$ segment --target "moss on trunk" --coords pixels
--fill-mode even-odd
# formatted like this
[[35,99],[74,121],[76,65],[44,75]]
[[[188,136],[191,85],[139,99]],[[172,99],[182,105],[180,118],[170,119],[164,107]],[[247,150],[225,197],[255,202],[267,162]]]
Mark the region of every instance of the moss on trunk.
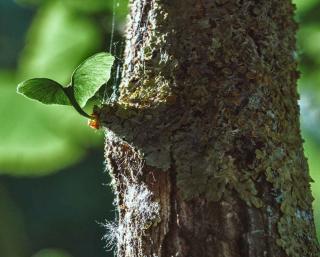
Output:
[[294,8],[290,1],[196,0],[136,0],[131,2],[131,18],[129,23],[123,77],[118,101],[103,108],[99,118],[107,129],[106,136],[106,157],[113,179],[119,213],[117,240],[118,256],[168,256],[281,257],[319,256],[319,247],[316,239],[312,209],[312,198],[309,185],[310,180],[306,158],[304,157],[299,125],[299,111],[296,84],[299,75],[295,58],[295,35],[297,26],[293,19]]

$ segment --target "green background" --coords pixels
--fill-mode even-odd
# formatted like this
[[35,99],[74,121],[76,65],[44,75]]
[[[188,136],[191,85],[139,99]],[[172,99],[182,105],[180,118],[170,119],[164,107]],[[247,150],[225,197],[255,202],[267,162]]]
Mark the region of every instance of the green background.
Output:
[[[127,0],[48,0],[0,0],[0,236],[0,257],[93,257],[112,256],[111,252],[107,253],[103,239],[104,232],[103,223],[114,218],[113,196],[108,185],[108,175],[104,172],[103,157],[103,134],[88,128],[86,119],[79,116],[71,107],[61,106],[46,106],[26,99],[16,94],[16,85],[23,80],[35,77],[48,77],[63,84],[69,81],[72,71],[84,59],[97,52],[109,50],[114,19],[114,42],[119,42],[123,33],[127,11]],[[316,223],[320,232],[320,129],[320,30],[320,0],[295,0],[298,8],[296,18],[300,24],[300,30],[298,36],[298,50],[295,54],[299,60],[302,74],[299,84],[302,130],[305,141],[305,152],[308,158],[311,174],[315,181],[312,185]]]

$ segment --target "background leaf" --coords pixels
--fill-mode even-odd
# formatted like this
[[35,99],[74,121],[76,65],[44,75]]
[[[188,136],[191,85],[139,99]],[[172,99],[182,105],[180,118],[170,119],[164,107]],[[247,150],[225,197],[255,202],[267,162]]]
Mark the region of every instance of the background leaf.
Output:
[[72,78],[72,84],[74,88],[74,95],[76,100],[82,108],[84,107],[88,100],[94,96],[101,86],[109,80],[110,76],[111,69],[113,64],[114,58],[111,54],[107,53],[98,53],[84,61],[74,72]]
[[45,104],[51,104],[70,105],[70,102],[64,91],[62,86],[58,83],[52,80],[44,78],[35,78],[23,82],[18,85],[17,92],[31,99],[33,99]]
[[93,54],[100,48],[102,40],[100,28],[87,16],[79,14],[74,9],[68,8],[62,1],[47,1],[38,12],[27,35],[27,43],[22,53],[19,64],[18,73],[21,81],[36,77],[46,77],[54,80],[58,82],[62,85],[66,85],[70,82],[70,78],[73,71],[84,59]]

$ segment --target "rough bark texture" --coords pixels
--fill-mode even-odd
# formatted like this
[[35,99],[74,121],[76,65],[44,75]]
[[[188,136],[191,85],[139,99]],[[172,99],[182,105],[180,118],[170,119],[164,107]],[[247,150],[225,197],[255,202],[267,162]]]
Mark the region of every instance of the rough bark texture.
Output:
[[312,209],[312,198],[309,187],[310,179],[300,137],[298,99],[296,84],[298,76],[295,54],[295,34],[297,26],[293,19],[294,8],[289,0],[182,0],[134,0],[131,4],[131,18],[129,24],[123,75],[118,102],[104,106],[100,113],[100,120],[106,129],[106,157],[113,180],[119,214],[119,223],[114,230],[116,234],[118,256],[199,257],[319,257],[319,247],[316,239]]

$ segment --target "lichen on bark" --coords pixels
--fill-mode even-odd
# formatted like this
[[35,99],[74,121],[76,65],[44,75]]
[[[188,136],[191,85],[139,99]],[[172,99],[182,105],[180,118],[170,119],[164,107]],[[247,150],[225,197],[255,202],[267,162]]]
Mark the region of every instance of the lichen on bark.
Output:
[[[142,252],[131,256],[168,256],[173,253],[179,256],[209,256],[214,251],[220,256],[266,256],[315,257],[319,255],[319,247],[315,234],[312,210],[312,198],[309,185],[310,181],[306,159],[303,153],[299,124],[299,111],[296,84],[299,75],[295,58],[295,36],[297,25],[293,19],[294,7],[290,1],[194,0],[151,0],[147,1],[137,0],[131,2],[131,20],[129,24],[123,76],[118,101],[103,108],[100,116],[101,122],[115,134],[107,136],[107,158],[111,164],[120,206],[125,202],[128,189],[134,182],[145,186],[153,192],[153,201],[159,202],[160,208],[155,228],[136,234],[143,241]],[[120,164],[129,157],[136,161],[143,161],[144,167],[138,172]],[[231,217],[221,235],[217,231],[217,221],[225,221],[223,215]],[[200,225],[204,216],[213,225],[207,231]],[[154,250],[147,247],[146,232],[157,246]],[[191,249],[187,246],[196,239],[200,249]],[[125,207],[120,211],[120,223],[126,214]],[[190,224],[200,227],[197,231]],[[127,248],[120,244],[118,249]],[[221,213],[215,209],[222,208]]]

